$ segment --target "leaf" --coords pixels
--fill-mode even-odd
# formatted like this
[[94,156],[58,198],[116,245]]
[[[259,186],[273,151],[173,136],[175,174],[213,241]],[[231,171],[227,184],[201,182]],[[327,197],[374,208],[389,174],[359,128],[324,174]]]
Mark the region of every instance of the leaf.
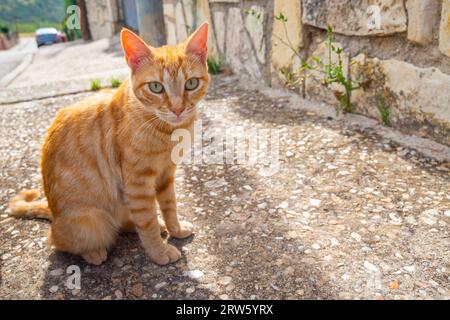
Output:
[[278,16],[275,16],[275,19],[282,22],[287,22],[287,18],[283,15],[284,14],[280,12]]
[[316,56],[311,56],[311,59],[317,63],[320,64],[321,62],[321,58]]

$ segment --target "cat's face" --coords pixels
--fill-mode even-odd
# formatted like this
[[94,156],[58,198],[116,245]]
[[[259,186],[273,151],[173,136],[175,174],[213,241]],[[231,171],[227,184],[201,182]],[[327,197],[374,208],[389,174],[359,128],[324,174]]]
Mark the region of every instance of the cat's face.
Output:
[[154,48],[148,45],[136,35],[130,31],[125,29],[121,32],[121,39],[127,62],[131,70],[131,78],[132,88],[136,96],[147,111],[154,114],[160,119],[173,126],[179,126],[194,118],[196,111],[196,106],[206,93],[209,81],[206,59],[207,55],[207,45],[208,25],[205,23],[196,30],[185,42],[175,46],[165,46],[158,48]]

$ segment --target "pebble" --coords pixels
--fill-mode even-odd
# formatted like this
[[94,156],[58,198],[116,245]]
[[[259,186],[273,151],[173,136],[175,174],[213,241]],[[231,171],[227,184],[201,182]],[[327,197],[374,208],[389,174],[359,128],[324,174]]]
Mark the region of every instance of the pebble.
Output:
[[226,294],[223,294],[218,297],[222,300],[228,300],[229,298],[230,297]]
[[446,217],[450,217],[450,210],[446,210],[444,213],[444,214]]
[[410,216],[406,217],[406,222],[410,224],[415,225],[417,224],[417,222],[414,216]]
[[429,282],[430,285],[436,288],[437,287],[440,285],[435,281],[432,279],[430,279]]
[[413,273],[415,270],[415,266],[413,265],[409,265],[411,266],[405,266],[403,269],[408,272],[411,273]]
[[158,290],[166,286],[167,284],[167,282],[163,282],[159,283],[154,286],[156,290]]
[[204,186],[207,188],[219,188],[227,185],[227,183],[224,178],[222,178],[215,180],[211,180],[204,183]]
[[390,219],[390,224],[395,225],[401,225],[402,223],[402,218],[398,216],[398,215],[394,213],[390,213],[389,216],[391,220]]
[[195,287],[194,286],[190,286],[192,287],[188,287],[186,290],[186,293],[189,294],[191,294],[195,292]]
[[337,246],[339,245],[339,241],[335,238],[331,238],[330,240],[331,244],[331,246]]
[[71,292],[72,295],[77,296],[80,294],[81,290],[79,289],[73,289]]
[[309,201],[311,206],[317,207],[320,206],[321,202],[321,200],[315,199],[310,199]]
[[354,232],[352,232],[350,236],[355,240],[358,242],[360,242],[362,238],[358,233]]
[[143,287],[142,283],[137,283],[139,284],[135,284],[132,288],[132,294],[137,297],[141,297],[142,296],[144,292],[143,291]]
[[328,262],[332,260],[333,259],[331,255],[328,255],[324,257],[324,261]]
[[61,276],[64,272],[65,271],[61,268],[57,268],[59,269],[55,269],[49,272],[49,275],[52,276]]
[[256,206],[260,209],[264,209],[267,208],[267,203],[264,202],[259,204]]
[[235,285],[232,283],[231,283],[224,289],[228,292],[231,291],[235,289]]
[[290,276],[294,274],[295,270],[292,266],[290,266],[286,268],[283,273],[285,277],[286,276]]
[[391,282],[389,286],[390,289],[395,290],[399,288],[399,281],[397,280],[395,280]]
[[314,243],[312,246],[312,248],[316,250],[320,249],[320,245],[318,243]]
[[425,223],[429,225],[434,225],[437,221],[436,215],[437,216],[439,215],[439,213],[437,210],[433,209],[430,209],[423,212],[420,220]]
[[51,287],[50,286],[49,291],[52,293],[56,293],[59,289],[60,288],[56,285],[55,285]]
[[190,271],[185,271],[184,270],[183,275],[195,280],[197,280],[203,277],[204,275],[204,273],[202,271],[198,270],[192,270]]
[[279,208],[284,209],[288,208],[288,204],[289,206],[288,202],[284,201],[285,202],[280,203],[278,207]]
[[421,221],[428,225],[432,225],[436,224],[437,221],[436,220],[434,217],[428,217],[424,216],[426,217],[421,217]]
[[231,284],[232,279],[233,278],[229,276],[225,276],[223,277],[219,280],[219,282],[220,284],[225,286],[229,284],[230,282]]
[[115,295],[117,299],[121,299],[123,298],[123,294],[120,290],[116,290],[115,293]]

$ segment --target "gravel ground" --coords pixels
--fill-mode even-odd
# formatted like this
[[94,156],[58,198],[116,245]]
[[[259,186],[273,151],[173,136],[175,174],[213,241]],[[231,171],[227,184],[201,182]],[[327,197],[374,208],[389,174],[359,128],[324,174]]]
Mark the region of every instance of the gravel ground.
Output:
[[[425,158],[415,152],[351,127],[341,120],[323,118],[306,111],[291,111],[288,99],[272,99],[254,90],[244,90],[228,79],[216,77],[201,109],[204,128],[228,128],[238,125],[246,130],[263,128],[277,130],[280,138],[279,171],[268,178],[259,174],[257,166],[230,164],[211,164],[181,165],[177,177],[180,216],[194,224],[195,236],[183,241],[169,240],[183,251],[183,259],[172,265],[161,267],[149,262],[135,234],[121,235],[103,266],[89,266],[79,258],[68,254],[52,252],[45,240],[50,224],[41,220],[14,220],[5,213],[8,199],[22,189],[40,187],[40,178],[38,168],[40,147],[46,130],[57,109],[89,95],[81,94],[1,106],[0,121],[0,163],[1,167],[0,214],[0,297],[10,299],[206,299],[210,298],[231,299],[450,299],[449,225],[450,221],[450,165]],[[72,265],[80,266],[81,274],[81,289],[69,289],[67,268]]]

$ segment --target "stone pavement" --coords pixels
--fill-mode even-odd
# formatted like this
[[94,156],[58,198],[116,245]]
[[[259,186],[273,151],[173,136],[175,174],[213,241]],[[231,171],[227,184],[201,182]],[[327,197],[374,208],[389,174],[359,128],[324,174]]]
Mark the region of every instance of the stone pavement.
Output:
[[[38,169],[40,149],[44,134],[57,110],[93,93],[80,93],[0,106],[0,186],[0,298],[61,299],[93,298],[98,299],[283,299],[450,299],[450,231],[450,164],[425,157],[416,151],[379,136],[372,131],[359,129],[341,118],[321,116],[314,112],[292,108],[290,96],[268,96],[263,89],[245,88],[234,77],[214,77],[209,93],[200,107],[203,129],[218,128],[271,129],[279,134],[279,171],[271,176],[260,176],[257,166],[246,164],[200,164],[180,166],[177,175],[177,186],[180,216],[194,224],[195,236],[183,241],[169,240],[183,252],[183,259],[163,268],[148,261],[136,235],[126,234],[119,237],[106,262],[101,266],[86,265],[80,258],[67,254],[53,252],[45,242],[50,223],[40,220],[15,220],[6,215],[7,200],[22,189],[40,187],[40,178]],[[67,287],[67,267],[77,265],[81,271],[81,290]]]

